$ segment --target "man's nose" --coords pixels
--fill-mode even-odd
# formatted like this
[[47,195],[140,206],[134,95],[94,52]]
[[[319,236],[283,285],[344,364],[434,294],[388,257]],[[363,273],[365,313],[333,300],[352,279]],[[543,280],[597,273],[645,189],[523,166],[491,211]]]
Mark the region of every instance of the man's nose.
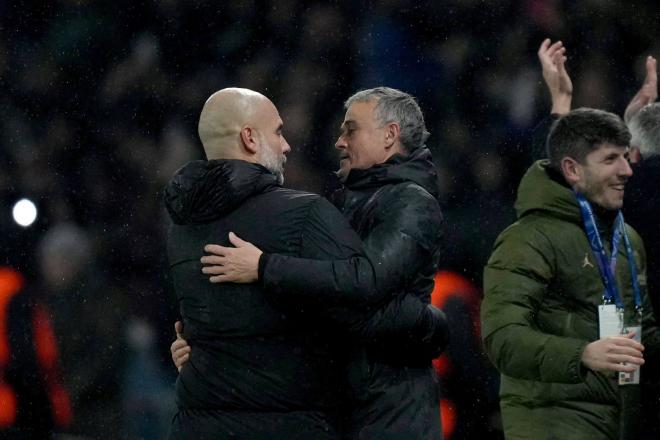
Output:
[[288,154],[291,150],[291,148],[289,144],[285,138],[283,136],[282,139],[282,153],[284,154]]
[[624,177],[630,177],[633,175],[633,171],[630,164],[628,160],[624,159],[623,158],[622,163],[622,164],[619,170],[619,175],[623,176]]
[[337,149],[341,149],[346,148],[347,145],[345,141],[343,136],[339,136],[335,144],[335,148]]

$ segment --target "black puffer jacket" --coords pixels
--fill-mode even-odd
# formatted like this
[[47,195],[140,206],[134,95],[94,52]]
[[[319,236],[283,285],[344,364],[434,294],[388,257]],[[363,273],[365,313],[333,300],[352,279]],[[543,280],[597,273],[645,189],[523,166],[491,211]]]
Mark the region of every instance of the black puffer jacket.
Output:
[[364,289],[373,287],[372,266],[363,255],[360,240],[346,220],[329,202],[317,195],[280,188],[277,184],[275,176],[261,166],[241,161],[192,161],[177,173],[165,189],[165,203],[174,223],[169,232],[168,251],[172,277],[184,323],[184,335],[192,348],[191,360],[182,368],[176,384],[176,398],[179,411],[173,422],[170,438],[245,438],[256,439],[291,438],[302,439],[333,438],[337,436],[334,414],[339,402],[340,376],[343,372],[337,365],[332,338],[324,330],[328,327],[319,323],[315,302],[300,303],[284,298],[268,299],[257,284],[211,284],[201,270],[200,258],[206,243],[228,244],[228,232],[232,231],[267,252],[314,259],[342,259],[350,262],[350,273],[366,273]]
[[[435,376],[430,361],[448,341],[448,331],[444,317],[440,311],[428,305],[439,258],[442,218],[437,200],[436,173],[429,150],[421,149],[408,156],[394,156],[385,163],[367,169],[351,171],[344,187],[335,197],[336,203],[363,240],[366,252],[375,267],[377,288],[367,300],[379,306],[369,312],[369,319],[354,322],[354,333],[361,336],[360,343],[353,344],[353,358],[349,365],[349,375],[355,400],[352,413],[351,438],[394,438],[437,439],[441,437]],[[352,289],[337,283],[335,275],[344,265],[339,261],[311,261],[277,255],[265,255],[260,262],[261,279],[267,291],[275,296],[286,295],[293,291],[303,291],[308,282],[315,284],[314,294],[321,295]],[[420,339],[428,344],[425,349],[419,343]]]

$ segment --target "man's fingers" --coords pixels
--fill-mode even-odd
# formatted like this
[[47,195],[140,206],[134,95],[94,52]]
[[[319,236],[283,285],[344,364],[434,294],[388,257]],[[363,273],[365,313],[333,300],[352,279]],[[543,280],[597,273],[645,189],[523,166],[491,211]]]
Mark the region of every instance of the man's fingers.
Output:
[[537,53],[538,53],[539,57],[547,56],[551,57],[555,51],[562,47],[562,42],[558,41],[552,44],[550,39],[546,37],[541,44]]
[[218,275],[222,274],[225,270],[224,266],[218,265],[215,265],[211,266],[205,266],[202,268],[202,272],[207,275]]
[[190,354],[186,354],[180,357],[175,360],[175,366],[176,366],[179,373],[182,367],[189,359]]
[[180,321],[176,321],[174,325],[175,332],[178,339],[181,338],[182,338],[183,328],[183,323]]
[[563,47],[562,43],[561,41],[557,41],[548,48],[546,54],[551,60],[554,56],[556,52],[560,51]]
[[207,244],[209,245],[205,245],[204,250],[205,252],[218,255],[225,255],[226,250],[231,249],[219,245],[213,244]]
[[187,341],[181,337],[180,337],[174,341],[171,345],[171,351],[174,355],[175,354],[180,350],[186,347],[188,347]]
[[538,51],[539,59],[542,65],[544,74],[545,75],[550,72],[555,73],[557,72],[557,67],[561,62],[565,61],[565,55],[566,49],[560,40],[550,45],[550,39],[545,39]]
[[537,53],[538,53],[540,57],[542,53],[546,52],[548,47],[549,47],[551,41],[549,38],[545,38],[542,42]]
[[642,351],[644,350],[644,346],[640,343],[632,339],[635,334],[631,332],[626,335],[622,336],[616,336],[609,339],[617,348],[622,347],[630,347],[637,350]]
[[176,357],[179,358],[183,358],[181,357],[188,355],[191,351],[191,347],[188,345],[186,345],[182,347],[177,349],[175,352]]
[[235,233],[231,232],[229,232],[229,239],[232,244],[236,247],[240,247],[251,244],[250,242],[245,241],[238,237]]
[[554,55],[555,52],[560,50],[563,49],[563,44],[561,41],[557,41],[549,47],[548,52]]
[[226,260],[225,256],[213,255],[207,255],[200,258],[200,262],[203,264],[208,265],[223,265],[226,261]]
[[610,371],[623,372],[632,372],[636,371],[637,367],[638,366],[634,364],[614,363],[608,363],[605,369]]
[[227,274],[221,274],[219,275],[211,276],[210,278],[210,282],[212,283],[216,283],[231,282],[235,280]]
[[617,346],[609,350],[609,354],[616,355],[623,355],[636,357],[643,358],[643,354],[642,351],[636,348],[624,346]]
[[627,363],[637,365],[643,365],[645,361],[643,358],[636,356],[632,356],[621,354],[609,354],[607,357],[607,361],[611,363]]
[[647,88],[646,95],[647,100],[646,104],[650,104],[654,102],[658,96],[657,83],[657,63],[654,57],[648,56],[646,64],[646,68],[647,72],[645,80],[645,87]]
[[657,64],[656,59],[651,56],[648,56],[646,62],[646,74],[645,83],[653,82],[657,83]]

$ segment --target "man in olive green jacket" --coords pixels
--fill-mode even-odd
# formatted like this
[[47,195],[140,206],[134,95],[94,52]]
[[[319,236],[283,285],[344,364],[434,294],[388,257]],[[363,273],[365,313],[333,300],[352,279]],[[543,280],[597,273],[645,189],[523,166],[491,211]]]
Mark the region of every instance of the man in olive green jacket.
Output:
[[[555,121],[548,139],[548,160],[536,162],[522,179],[516,203],[518,220],[498,237],[484,274],[485,297],[481,309],[482,333],[487,354],[501,373],[500,399],[506,439],[606,439],[635,438],[639,385],[618,385],[618,372],[629,372],[645,362],[659,344],[658,334],[646,296],[644,247],[637,233],[626,225],[644,304],[642,322],[642,344],[635,341],[632,333],[599,338],[599,305],[603,304],[604,287],[596,257],[589,243],[576,193],[580,193],[591,205],[608,259],[616,216],[622,205],[625,183],[632,174],[627,158],[630,136],[624,124],[616,115],[594,109],[577,109]],[[624,308],[626,322],[634,322],[637,315],[632,286],[631,267],[621,239],[614,277]]]

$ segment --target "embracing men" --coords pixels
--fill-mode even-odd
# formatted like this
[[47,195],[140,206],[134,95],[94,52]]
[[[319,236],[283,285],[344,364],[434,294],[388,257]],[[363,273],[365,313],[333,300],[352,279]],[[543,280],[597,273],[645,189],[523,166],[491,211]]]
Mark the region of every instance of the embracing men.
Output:
[[[411,96],[388,87],[361,91],[348,100],[346,116],[336,147],[342,152],[340,174],[345,186],[334,198],[346,219],[322,197],[281,188],[282,165],[289,147],[282,135],[282,122],[273,104],[262,95],[241,89],[227,89],[212,95],[201,114],[199,132],[209,161],[194,162],[181,169],[166,188],[166,204],[174,222],[168,244],[171,268],[184,322],[184,336],[192,348],[177,382],[178,413],[172,425],[171,438],[231,437],[242,438],[319,438],[440,439],[437,382],[430,362],[446,344],[448,335],[444,315],[428,303],[439,256],[441,216],[436,196],[436,174],[425,141],[428,135],[420,108]],[[221,255],[204,257],[205,262],[221,266],[204,268],[216,280],[248,283],[211,284],[199,263],[206,243],[228,244],[228,232],[236,232],[229,240],[239,247],[208,246]]]

